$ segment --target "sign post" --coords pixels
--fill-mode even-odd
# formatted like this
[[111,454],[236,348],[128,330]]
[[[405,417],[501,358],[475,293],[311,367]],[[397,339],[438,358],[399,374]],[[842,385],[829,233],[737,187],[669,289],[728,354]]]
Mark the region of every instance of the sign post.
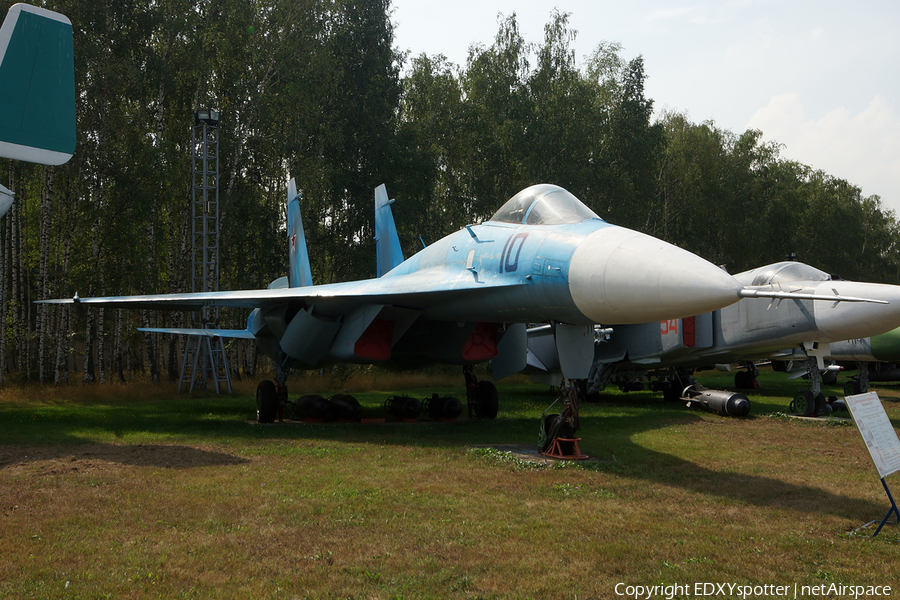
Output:
[[885,411],[880,399],[874,391],[863,394],[853,395],[845,397],[846,404],[861,434],[881,479],[882,484],[891,503],[890,508],[873,535],[876,537],[892,513],[897,514],[897,522],[900,522],[900,512],[885,480],[888,475],[900,470],[900,441]]

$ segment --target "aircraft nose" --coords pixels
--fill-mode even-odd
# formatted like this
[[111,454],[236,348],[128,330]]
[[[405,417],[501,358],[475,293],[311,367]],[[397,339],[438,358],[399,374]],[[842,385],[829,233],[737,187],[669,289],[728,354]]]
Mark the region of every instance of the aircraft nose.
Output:
[[629,324],[673,319],[700,314],[721,308],[737,301],[741,284],[720,268],[692,253],[653,237],[621,227],[611,226],[594,232],[584,239],[574,253],[570,265],[569,287],[575,304],[582,313],[596,324]]
[[858,297],[885,301],[889,304],[882,304],[863,302],[841,302],[815,301],[813,305],[817,329],[833,340],[855,339],[874,336],[888,331],[900,326],[900,286],[850,281],[826,281],[817,286],[816,293],[823,296],[837,295]]

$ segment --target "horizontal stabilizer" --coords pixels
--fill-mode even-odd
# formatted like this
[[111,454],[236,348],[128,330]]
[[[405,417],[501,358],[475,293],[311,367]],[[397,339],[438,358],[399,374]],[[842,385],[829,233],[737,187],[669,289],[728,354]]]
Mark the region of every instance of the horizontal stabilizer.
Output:
[[10,9],[0,29],[0,157],[8,158],[49,165],[61,165],[70,159],[76,146],[74,68],[72,25],[68,18],[56,12],[24,4],[15,4]]
[[160,333],[177,335],[198,336],[217,338],[255,339],[255,336],[248,330],[232,330],[214,329],[192,328],[138,328],[138,331],[154,333]]

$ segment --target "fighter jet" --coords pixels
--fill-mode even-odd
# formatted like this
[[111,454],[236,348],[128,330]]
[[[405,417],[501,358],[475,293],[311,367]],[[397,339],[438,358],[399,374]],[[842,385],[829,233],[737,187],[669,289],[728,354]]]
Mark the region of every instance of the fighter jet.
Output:
[[900,331],[900,327],[877,335],[846,340],[831,344],[829,358],[838,363],[839,368],[858,368],[858,374],[844,384],[844,395],[853,395],[867,392],[869,381],[900,381]]
[[[679,370],[742,362],[749,370],[736,373],[735,387],[746,388],[755,386],[755,361],[761,359],[793,360],[804,366],[803,373],[810,376],[811,389],[801,391],[794,400],[797,411],[810,415],[826,401],[820,390],[820,374],[826,367],[824,360],[834,354],[834,344],[843,340],[875,335],[900,325],[900,286],[856,282],[834,279],[825,272],[800,262],[784,261],[737,274],[734,278],[749,288],[740,302],[712,312],[684,318],[623,325],[598,331],[594,365],[588,387],[592,392],[617,382],[623,390],[643,389],[643,381],[652,372],[660,377],[655,386],[663,391],[669,399],[685,398],[684,391],[691,382],[689,375]],[[529,366],[535,372],[553,373],[557,368],[548,329],[544,326],[529,330]],[[710,399],[716,412],[739,414],[749,410],[749,403],[734,394],[723,394]],[[786,293],[788,298],[765,300],[772,292]]]
[[[46,165],[61,165],[70,159],[74,151],[76,139],[75,132],[74,62],[71,21],[62,14],[25,4],[15,4],[9,10],[0,29],[0,157],[26,161]],[[7,212],[13,201],[13,193],[0,184],[0,218]]]
[[[491,360],[495,379],[523,369],[526,357],[525,323],[537,321],[554,321],[561,368],[568,377],[586,377],[593,358],[593,323],[635,323],[707,312],[737,301],[744,287],[724,271],[693,254],[645,234],[607,223],[569,192],[555,185],[530,186],[509,200],[485,223],[468,226],[428,246],[375,279],[312,286],[296,187],[292,180],[288,187],[288,223],[289,275],[271,284],[269,289],[90,298],[73,298],[46,302],[108,307],[195,310],[203,306],[252,308],[245,331],[206,331],[207,335],[251,338],[277,363],[276,385],[265,385],[262,402],[270,404],[273,396],[283,396],[289,368],[316,368],[331,362],[374,363],[392,362],[403,367],[433,362],[470,365]],[[204,330],[178,329],[174,333],[195,334]]]

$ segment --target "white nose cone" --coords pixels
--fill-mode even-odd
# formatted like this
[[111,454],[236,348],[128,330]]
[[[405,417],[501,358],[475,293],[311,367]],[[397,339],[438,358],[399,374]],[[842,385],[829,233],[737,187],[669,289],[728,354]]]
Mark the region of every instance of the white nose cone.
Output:
[[900,327],[900,286],[848,281],[825,281],[816,288],[815,293],[822,296],[837,295],[850,296],[887,301],[888,305],[864,302],[841,302],[817,301],[813,302],[816,328],[832,340],[841,340],[871,337]]
[[593,322],[603,324],[631,324],[679,318],[710,312],[738,301],[741,284],[726,272],[698,256],[656,238],[621,227],[610,226],[590,234],[577,248],[571,260],[569,276],[570,292],[578,309]]

